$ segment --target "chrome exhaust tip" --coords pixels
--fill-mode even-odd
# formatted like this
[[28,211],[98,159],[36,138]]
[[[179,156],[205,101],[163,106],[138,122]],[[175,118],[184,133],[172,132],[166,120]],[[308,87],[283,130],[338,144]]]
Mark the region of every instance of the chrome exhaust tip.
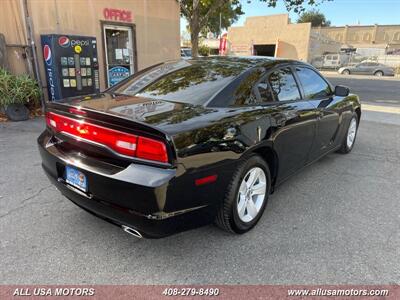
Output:
[[143,237],[139,231],[137,231],[137,230],[125,225],[122,225],[121,227],[123,230],[124,231],[129,234],[135,236],[137,238],[143,238]]

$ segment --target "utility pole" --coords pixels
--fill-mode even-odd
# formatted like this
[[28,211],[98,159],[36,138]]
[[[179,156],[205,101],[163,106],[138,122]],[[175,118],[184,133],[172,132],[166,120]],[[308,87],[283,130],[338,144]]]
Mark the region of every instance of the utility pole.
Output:
[[222,16],[220,12],[219,17],[219,37],[221,37],[222,30],[221,26],[222,28]]

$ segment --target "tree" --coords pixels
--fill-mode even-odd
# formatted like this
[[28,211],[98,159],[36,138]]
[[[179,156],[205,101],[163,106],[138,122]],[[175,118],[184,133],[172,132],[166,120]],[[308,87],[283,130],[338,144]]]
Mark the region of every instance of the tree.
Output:
[[206,36],[208,32],[210,32],[217,36],[221,34],[221,29],[226,29],[239,19],[239,16],[243,15],[242,7],[239,1],[235,0],[235,1],[228,2],[223,5],[212,14],[209,18],[206,25],[201,29],[201,35]]
[[[238,12],[242,12],[241,7],[240,0],[177,0],[181,9],[181,14],[188,22],[191,39],[192,49],[192,56],[196,57],[198,54],[199,33],[206,27],[210,20],[215,20],[216,16],[218,19],[220,10],[227,5],[228,5],[234,10],[238,9]],[[324,1],[324,0],[280,0],[283,1],[288,11],[292,10],[297,13],[303,12],[305,10],[304,5],[307,4],[312,6]],[[279,0],[257,0],[263,2],[269,7],[275,7]],[[247,0],[247,2],[251,2],[253,0]],[[330,2],[331,0],[325,0]]]
[[330,26],[331,22],[328,20],[326,20],[326,18],[324,14],[317,10],[309,10],[311,11],[304,12],[302,13],[297,21],[297,23],[303,23],[310,22],[313,28],[314,27],[319,27],[317,26],[325,27]]

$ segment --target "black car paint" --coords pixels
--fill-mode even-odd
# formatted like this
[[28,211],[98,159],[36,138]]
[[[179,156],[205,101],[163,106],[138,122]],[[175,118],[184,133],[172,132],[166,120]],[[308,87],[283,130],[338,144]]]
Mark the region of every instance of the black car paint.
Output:
[[[278,185],[300,169],[339,147],[344,137],[353,112],[362,113],[358,96],[339,97],[333,94],[326,99],[312,100],[304,99],[304,92],[301,100],[236,106],[231,103],[233,87],[242,84],[249,73],[261,67],[264,73],[285,66],[293,68],[297,65],[312,67],[299,62],[284,60],[261,60],[248,68],[205,105],[196,105],[115,94],[113,90],[84,98],[68,99],[61,103],[49,103],[47,110],[114,128],[163,140],[169,145],[170,162],[163,164],[119,157],[97,146],[82,143],[61,134],[55,134],[47,128],[38,139],[39,146],[45,172],[62,193],[82,208],[117,225],[127,225],[136,229],[146,237],[160,237],[207,224],[212,222],[222,201],[231,177],[240,163],[249,155],[256,153],[265,158],[270,168],[274,186]],[[84,172],[88,180],[90,191],[86,194],[62,182],[65,165],[72,165]],[[134,165],[142,165],[148,174],[154,174],[153,184],[143,182],[143,171],[129,173],[128,177],[118,176]],[[200,186],[195,186],[195,180],[214,174],[218,176],[216,182]],[[86,116],[75,116],[68,111],[72,107],[81,107]],[[150,107],[151,113],[145,117],[137,115]],[[214,106],[224,100],[228,103],[227,107]]]

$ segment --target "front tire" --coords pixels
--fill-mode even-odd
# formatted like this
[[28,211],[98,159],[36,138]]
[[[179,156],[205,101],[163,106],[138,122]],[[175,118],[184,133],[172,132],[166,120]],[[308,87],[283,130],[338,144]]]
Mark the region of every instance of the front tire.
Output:
[[351,119],[345,136],[341,147],[338,151],[339,152],[345,154],[349,153],[353,149],[357,134],[359,121],[358,118],[358,114],[354,113]]
[[342,71],[342,74],[345,75],[350,75],[350,71],[347,69],[346,69]]
[[247,232],[255,226],[261,217],[265,209],[270,191],[271,185],[271,177],[268,165],[259,155],[254,155],[242,162],[235,172],[228,187],[222,204],[218,212],[215,222],[221,228],[229,232],[241,234]]
[[378,77],[381,77],[385,74],[381,71],[377,71],[373,74]]

